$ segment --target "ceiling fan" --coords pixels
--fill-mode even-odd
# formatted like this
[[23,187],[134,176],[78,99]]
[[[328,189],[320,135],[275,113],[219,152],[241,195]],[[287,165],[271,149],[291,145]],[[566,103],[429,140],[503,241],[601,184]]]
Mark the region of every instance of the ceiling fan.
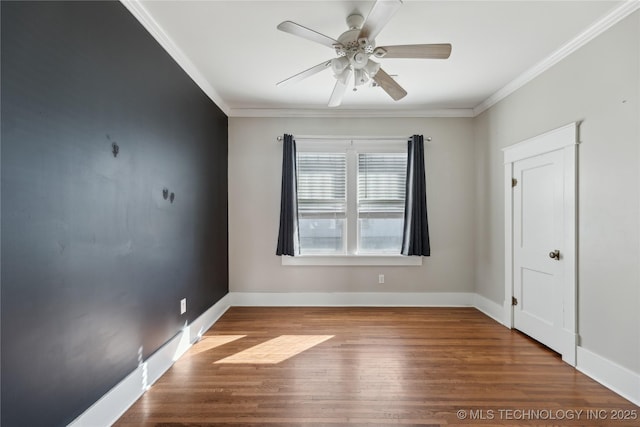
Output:
[[328,106],[335,107],[340,105],[353,74],[355,87],[365,84],[371,79],[396,101],[407,95],[406,91],[370,57],[385,58],[447,59],[451,52],[451,44],[428,44],[400,45],[376,47],[375,38],[402,5],[402,0],[377,0],[365,20],[362,15],[356,13],[348,16],[346,21],[349,29],[340,35],[337,40],[293,22],[285,21],[276,26],[279,30],[316,42],[334,49],[338,57],[326,61],[277,83],[280,86],[300,81],[331,67],[336,81]]

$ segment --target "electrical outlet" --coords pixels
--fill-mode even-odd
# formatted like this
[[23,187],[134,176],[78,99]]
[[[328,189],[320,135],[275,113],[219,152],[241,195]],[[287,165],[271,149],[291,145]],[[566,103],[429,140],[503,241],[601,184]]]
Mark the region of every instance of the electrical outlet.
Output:
[[186,298],[180,300],[180,313],[181,315],[186,313],[187,309],[186,303],[187,304]]
[[385,279],[384,274],[379,274],[379,284],[383,284],[385,283]]

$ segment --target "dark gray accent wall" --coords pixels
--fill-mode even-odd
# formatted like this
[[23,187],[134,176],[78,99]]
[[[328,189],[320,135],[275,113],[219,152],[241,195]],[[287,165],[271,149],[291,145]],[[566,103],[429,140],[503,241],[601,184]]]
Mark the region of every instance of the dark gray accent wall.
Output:
[[[138,366],[140,356],[145,359],[228,292],[227,161],[227,116],[208,98],[119,2],[1,2],[1,420],[2,426],[63,426],[70,422]],[[188,298],[188,314],[179,315],[179,299]],[[116,158],[112,152],[114,142],[120,148]]]

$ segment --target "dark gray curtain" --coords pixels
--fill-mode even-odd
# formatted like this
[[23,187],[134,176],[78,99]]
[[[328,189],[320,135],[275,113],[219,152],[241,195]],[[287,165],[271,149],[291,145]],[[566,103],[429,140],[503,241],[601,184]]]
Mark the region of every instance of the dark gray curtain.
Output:
[[280,221],[276,255],[280,256],[282,255],[295,256],[298,246],[298,237],[297,190],[296,186],[297,182],[296,165],[296,145],[292,135],[285,134],[283,140],[283,154],[282,173],[281,196]]
[[426,195],[426,186],[424,162],[424,139],[422,135],[413,135],[408,144],[407,178],[406,183],[404,229],[401,255],[416,256],[429,256],[430,252],[429,233],[428,229]]

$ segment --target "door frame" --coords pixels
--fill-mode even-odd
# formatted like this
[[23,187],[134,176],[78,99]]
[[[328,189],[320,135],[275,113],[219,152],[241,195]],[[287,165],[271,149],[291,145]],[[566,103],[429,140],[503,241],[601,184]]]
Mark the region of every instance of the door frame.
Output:
[[571,366],[576,366],[576,353],[578,337],[577,330],[577,183],[577,153],[579,141],[579,122],[574,122],[515,144],[503,149],[504,161],[505,235],[505,277],[504,324],[510,328],[514,327],[514,309],[512,303],[514,279],[513,274],[513,195],[512,186],[514,162],[553,151],[562,150],[564,161],[564,234],[562,238],[564,250],[563,252],[564,280],[562,292],[563,299],[562,332],[562,359]]

